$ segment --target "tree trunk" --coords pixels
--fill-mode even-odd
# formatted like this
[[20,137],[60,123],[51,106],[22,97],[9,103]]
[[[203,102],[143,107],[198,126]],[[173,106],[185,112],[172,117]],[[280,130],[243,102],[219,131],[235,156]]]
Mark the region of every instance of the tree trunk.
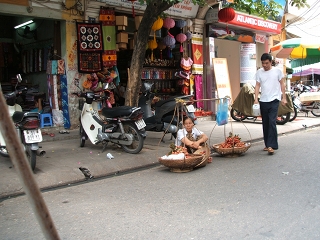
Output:
[[125,105],[137,106],[139,98],[139,93],[141,86],[141,74],[145,57],[146,48],[149,40],[149,37],[153,24],[161,13],[171,7],[175,3],[168,3],[164,1],[156,0],[151,0],[147,6],[145,10],[137,33],[137,37],[132,56],[130,67],[128,74],[128,82],[126,92],[126,96]]

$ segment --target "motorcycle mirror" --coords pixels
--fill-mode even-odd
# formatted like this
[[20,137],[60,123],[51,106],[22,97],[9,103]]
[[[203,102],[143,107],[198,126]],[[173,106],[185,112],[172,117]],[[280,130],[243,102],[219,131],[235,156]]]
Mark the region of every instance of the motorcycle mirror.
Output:
[[16,76],[16,80],[17,79],[19,83],[22,82],[22,78],[20,74],[17,74]]
[[153,85],[153,83],[144,82],[144,87],[146,91],[151,91],[151,89]]

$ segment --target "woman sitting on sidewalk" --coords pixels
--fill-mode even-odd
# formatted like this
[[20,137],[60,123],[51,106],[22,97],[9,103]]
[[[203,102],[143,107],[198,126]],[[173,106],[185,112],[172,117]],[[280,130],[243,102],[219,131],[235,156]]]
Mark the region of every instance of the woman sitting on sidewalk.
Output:
[[176,146],[185,146],[190,154],[203,147],[208,139],[208,137],[203,132],[194,127],[195,123],[194,125],[193,119],[189,117],[185,117],[183,120],[183,124],[184,128],[179,130],[177,133],[176,142]]

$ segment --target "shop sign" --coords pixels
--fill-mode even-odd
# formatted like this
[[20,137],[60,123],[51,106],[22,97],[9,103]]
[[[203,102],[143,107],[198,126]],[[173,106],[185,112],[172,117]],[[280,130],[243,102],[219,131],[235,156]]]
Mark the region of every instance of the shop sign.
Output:
[[264,35],[259,34],[255,34],[255,42],[262,43],[264,44],[266,41],[266,36]]
[[252,83],[254,86],[255,81],[256,65],[256,45],[251,43],[247,43],[249,44],[241,44],[240,51],[240,83]]
[[[183,1],[174,5],[164,12],[172,17],[194,18],[195,18],[198,11],[199,6],[198,5],[194,5],[191,0],[183,0]],[[105,0],[100,2],[104,2],[109,6],[118,6],[122,8],[132,9],[132,2],[127,0]],[[143,11],[146,9],[147,5],[145,4],[141,4],[137,1],[133,2],[135,10],[138,10]]]
[[209,9],[207,12],[206,17],[206,23],[217,23],[219,21],[218,16],[219,8],[212,8],[213,9]]
[[231,88],[229,74],[227,60],[226,58],[212,58],[212,66],[213,64],[215,78],[218,95],[219,98],[230,97],[232,96],[231,92]]
[[259,30],[270,33],[275,33],[277,34],[281,33],[281,24],[273,21],[265,20],[261,18],[255,17],[248,15],[236,13],[234,19],[228,22],[228,24],[231,24],[237,26],[245,27],[251,29]]

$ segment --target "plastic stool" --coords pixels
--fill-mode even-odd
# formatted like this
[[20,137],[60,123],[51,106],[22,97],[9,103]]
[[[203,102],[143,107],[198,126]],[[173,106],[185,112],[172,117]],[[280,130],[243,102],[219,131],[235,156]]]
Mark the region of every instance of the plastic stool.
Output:
[[45,114],[40,114],[40,127],[42,128],[46,126],[53,126],[52,119],[52,115],[49,113],[43,113]]

